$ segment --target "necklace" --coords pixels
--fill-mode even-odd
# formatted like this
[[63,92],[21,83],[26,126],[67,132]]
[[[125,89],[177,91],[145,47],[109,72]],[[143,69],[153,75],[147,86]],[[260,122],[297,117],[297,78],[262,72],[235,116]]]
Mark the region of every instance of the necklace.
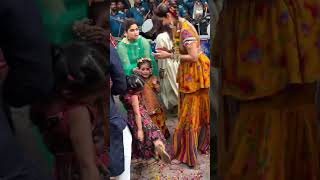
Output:
[[180,44],[181,42],[180,37],[181,31],[180,29],[181,27],[179,19],[177,25],[172,25],[172,29],[173,41],[174,51],[173,56],[172,58],[176,61],[180,61]]

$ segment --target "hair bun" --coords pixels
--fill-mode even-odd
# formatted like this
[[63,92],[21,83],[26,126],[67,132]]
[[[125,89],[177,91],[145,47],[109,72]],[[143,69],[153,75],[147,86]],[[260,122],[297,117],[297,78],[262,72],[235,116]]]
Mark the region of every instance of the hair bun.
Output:
[[166,16],[169,11],[169,6],[165,3],[160,3],[157,7],[155,12],[156,16],[161,17],[166,17]]
[[156,16],[160,17],[164,17],[168,14],[166,13],[171,13],[174,17],[178,17],[177,8],[177,4],[175,0],[170,0],[172,1],[165,1],[159,4],[156,9]]

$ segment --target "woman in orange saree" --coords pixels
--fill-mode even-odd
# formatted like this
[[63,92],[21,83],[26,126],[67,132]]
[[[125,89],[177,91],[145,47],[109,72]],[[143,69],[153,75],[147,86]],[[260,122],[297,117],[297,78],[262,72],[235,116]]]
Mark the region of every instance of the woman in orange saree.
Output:
[[179,104],[179,122],[175,130],[173,139],[174,157],[180,162],[184,163],[193,168],[197,165],[197,158],[198,150],[203,153],[205,153],[209,150],[210,138],[210,102],[209,97],[210,77],[210,60],[200,49],[200,38],[192,24],[183,18],[178,17],[175,6],[167,3],[162,3],[157,7],[156,16],[162,20],[162,24],[171,26],[173,32],[174,52],[171,50],[158,50],[154,54],[157,59],[161,59],[172,58],[180,61],[177,77],[177,82],[179,86],[180,101]]

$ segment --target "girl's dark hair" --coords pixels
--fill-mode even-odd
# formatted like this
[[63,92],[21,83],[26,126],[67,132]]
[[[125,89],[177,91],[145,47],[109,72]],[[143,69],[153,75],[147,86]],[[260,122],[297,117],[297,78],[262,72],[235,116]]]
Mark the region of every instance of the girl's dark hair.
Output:
[[103,89],[107,87],[107,76],[109,72],[109,62],[107,59],[106,53],[103,53],[98,47],[93,44],[88,43],[83,41],[73,41],[61,47],[53,47],[53,62],[55,81],[55,87],[57,93],[61,93],[65,90],[70,92],[72,95],[81,97],[89,95]]
[[125,20],[124,23],[124,30],[127,31],[129,30],[132,25],[136,24],[137,26],[137,24],[136,20],[132,18],[129,18]]
[[130,91],[135,92],[133,93],[143,90],[145,83],[144,78],[141,76],[137,74],[133,74],[129,76],[127,76],[127,89]]
[[151,31],[152,31],[152,33],[157,35],[161,33],[166,32],[169,34],[170,39],[172,39],[172,31],[169,25],[163,25],[162,20],[161,18],[155,15],[152,18],[153,27]]
[[157,7],[155,13],[156,16],[161,17],[165,17],[168,15],[166,14],[170,12],[170,7],[166,4],[164,3],[160,3]]
[[151,69],[152,67],[152,65],[151,60],[147,59],[142,59],[138,61],[137,66],[138,68],[142,68],[140,67],[144,64],[148,64]]

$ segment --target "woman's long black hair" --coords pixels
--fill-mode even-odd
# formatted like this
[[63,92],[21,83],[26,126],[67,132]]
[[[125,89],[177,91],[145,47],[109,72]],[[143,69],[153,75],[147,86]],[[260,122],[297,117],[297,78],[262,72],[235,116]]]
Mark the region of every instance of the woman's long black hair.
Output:
[[156,36],[160,34],[161,33],[167,32],[168,33],[171,40],[172,40],[172,29],[168,26],[170,25],[163,25],[162,22],[162,18],[155,15],[152,18],[153,27],[151,31],[153,32],[151,33],[156,35]]

